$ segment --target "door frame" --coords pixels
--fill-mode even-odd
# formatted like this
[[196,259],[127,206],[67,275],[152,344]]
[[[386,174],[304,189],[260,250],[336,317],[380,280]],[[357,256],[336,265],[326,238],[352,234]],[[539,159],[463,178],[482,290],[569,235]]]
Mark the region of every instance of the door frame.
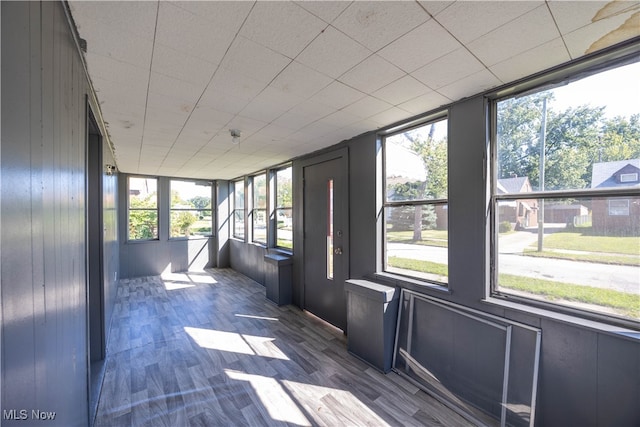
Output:
[[304,230],[304,211],[305,199],[304,168],[333,160],[340,160],[343,175],[345,179],[341,202],[343,209],[343,231],[344,235],[342,247],[343,251],[343,269],[342,273],[345,281],[349,278],[350,266],[350,234],[349,230],[350,218],[349,195],[350,191],[349,178],[349,151],[347,146],[295,162],[293,166],[294,195],[293,220],[294,250],[294,277],[297,290],[297,296],[294,288],[294,301],[300,308],[304,309],[305,293],[305,277],[304,254],[305,241]]

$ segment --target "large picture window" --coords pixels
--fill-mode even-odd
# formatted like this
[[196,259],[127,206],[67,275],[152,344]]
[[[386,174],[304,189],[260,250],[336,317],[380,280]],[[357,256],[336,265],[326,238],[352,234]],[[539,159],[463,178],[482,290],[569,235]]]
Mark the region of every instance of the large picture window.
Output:
[[440,118],[426,124],[387,136],[384,140],[384,169],[385,173],[384,198],[384,271],[409,276],[441,284],[448,284],[448,170],[447,157],[448,145],[447,118]]
[[266,214],[267,197],[266,192],[267,185],[266,174],[261,174],[253,176],[252,186],[253,204],[251,214],[252,234],[254,242],[266,245],[267,241]]
[[494,265],[493,294],[528,301],[538,301],[563,307],[573,312],[594,312],[640,321],[640,185],[633,179],[640,170],[640,79],[640,64],[636,62],[596,73],[553,88],[495,101],[495,171],[492,195],[494,218],[493,261]]
[[212,207],[211,202],[212,192],[212,186],[210,182],[200,182],[177,180],[170,180],[171,205],[170,210],[170,238],[192,238],[212,235]]
[[151,240],[158,239],[158,214],[157,185],[158,181],[156,178],[138,177],[130,176],[128,179],[128,240]]
[[234,182],[233,188],[233,236],[240,239],[245,239],[245,199],[244,179],[241,179]]
[[293,220],[292,199],[293,195],[292,188],[292,168],[291,166],[277,170],[275,175],[276,207],[275,211],[276,219],[276,246],[287,249],[293,249]]

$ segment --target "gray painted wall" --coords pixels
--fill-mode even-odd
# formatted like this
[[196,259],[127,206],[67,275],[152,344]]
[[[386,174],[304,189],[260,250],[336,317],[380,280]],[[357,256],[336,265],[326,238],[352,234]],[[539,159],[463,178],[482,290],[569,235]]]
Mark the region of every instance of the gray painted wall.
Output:
[[[56,412],[56,419],[50,425],[86,425],[88,421],[88,364],[86,270],[86,97],[90,89],[82,62],[65,15],[64,4],[57,2],[2,2],[2,145],[1,183],[2,187],[1,243],[2,323],[2,409],[38,409]],[[111,314],[118,266],[115,245],[115,179],[105,177],[105,272],[110,278],[105,284],[107,313]],[[2,425],[23,425],[24,421],[3,420]],[[108,152],[103,157],[112,161]]]
[[103,208],[103,265],[104,279],[104,311],[106,330],[106,343],[108,343],[111,321],[117,295],[117,287],[120,276],[120,261],[118,231],[118,178],[117,174],[111,175],[106,175],[104,165],[108,164],[112,166],[116,164],[108,144],[103,143],[103,166],[102,170]]
[[130,278],[155,275],[159,275],[165,272],[178,272],[215,266],[215,238],[179,239],[169,239],[169,208],[170,204],[169,187],[170,177],[158,177],[159,235],[158,240],[127,242],[128,227],[127,210],[128,203],[127,184],[127,174],[119,174],[118,184],[119,204],[119,223],[124,225],[119,228],[119,248],[121,278]]

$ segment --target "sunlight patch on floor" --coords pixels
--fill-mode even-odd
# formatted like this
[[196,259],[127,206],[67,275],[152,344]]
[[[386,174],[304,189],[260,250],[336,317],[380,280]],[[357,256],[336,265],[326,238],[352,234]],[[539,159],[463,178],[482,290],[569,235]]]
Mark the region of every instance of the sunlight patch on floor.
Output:
[[248,318],[260,320],[279,321],[279,319],[278,318],[259,316],[253,315],[239,314],[235,314],[236,317]]
[[200,347],[215,350],[231,352],[242,354],[259,356],[284,360],[291,360],[274,344],[275,338],[255,336],[230,332],[199,328],[188,327],[184,327],[185,331]]
[[274,420],[301,426],[312,426],[309,421],[293,400],[276,379],[258,375],[253,375],[242,372],[225,369],[225,372],[231,379],[249,382],[267,411],[270,417]]

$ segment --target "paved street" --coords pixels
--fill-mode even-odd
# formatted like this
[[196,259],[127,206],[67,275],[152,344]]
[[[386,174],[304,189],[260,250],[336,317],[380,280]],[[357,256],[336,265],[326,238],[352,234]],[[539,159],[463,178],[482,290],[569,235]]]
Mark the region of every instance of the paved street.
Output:
[[[522,250],[517,251],[514,244],[503,244],[499,261],[499,272],[503,273],[595,287],[613,289],[629,293],[640,294],[640,267],[628,266],[615,266],[604,264],[545,258],[537,258],[518,255]],[[413,259],[426,260],[438,263],[447,263],[447,248],[399,243],[387,243],[388,255]]]

